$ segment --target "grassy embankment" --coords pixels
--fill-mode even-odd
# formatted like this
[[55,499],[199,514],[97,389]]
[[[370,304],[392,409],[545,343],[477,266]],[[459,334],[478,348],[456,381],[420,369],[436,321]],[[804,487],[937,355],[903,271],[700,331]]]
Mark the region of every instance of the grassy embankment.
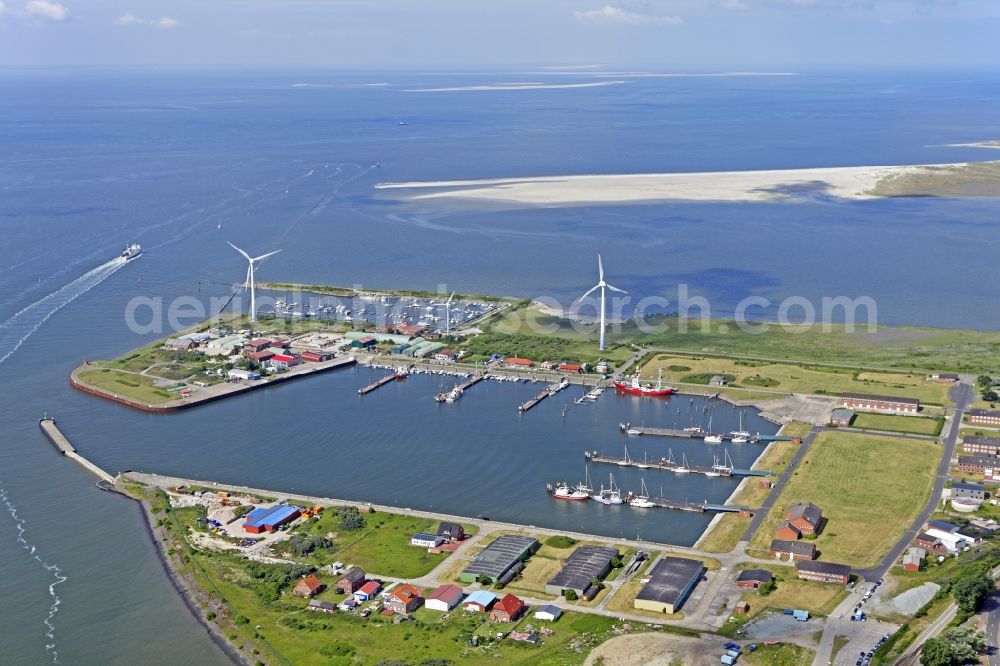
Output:
[[761,645],[753,652],[744,652],[740,658],[740,662],[752,666],[810,666],[813,662],[815,655],[815,651],[793,643],[781,643],[774,645]]
[[[698,548],[710,552],[728,552],[734,547],[746,529],[748,521],[735,513],[726,513],[721,515],[711,530],[698,544]],[[799,445],[789,441],[776,441],[770,444],[755,464],[755,469],[768,470],[773,473],[772,480],[779,476],[786,468]],[[733,503],[758,508],[772,490],[759,486],[762,479],[750,477],[744,481],[740,490],[732,499]],[[785,435],[803,438],[809,431],[808,424],[794,422],[785,425],[780,432]]]
[[[156,522],[166,530],[164,537],[172,568],[197,590],[207,620],[217,625],[228,639],[254,662],[265,664],[372,664],[396,658],[404,651],[410,660],[447,659],[469,663],[495,663],[497,659],[516,664],[582,664],[589,650],[621,630],[613,618],[575,613],[569,613],[551,627],[555,633],[544,638],[540,646],[495,638],[497,632],[515,630],[534,621],[529,615],[513,626],[489,623],[486,615],[455,612],[443,619],[439,614],[424,610],[416,614],[413,622],[393,624],[391,619],[376,615],[367,618],[340,612],[328,615],[305,611],[306,600],[290,594],[295,578],[287,579],[288,566],[252,563],[231,552],[195,549],[185,536],[192,530],[203,529],[197,519],[204,514],[201,508],[170,509],[164,493],[130,483],[132,494],[149,502]],[[336,602],[344,597],[327,588],[318,598]],[[474,634],[479,637],[481,647],[473,648],[468,644]],[[323,583],[333,583],[331,575],[317,572]],[[380,551],[372,540],[371,555]]]
[[644,367],[642,373],[644,377],[655,378],[662,368],[664,378],[672,382],[707,384],[712,375],[729,376],[731,386],[791,393],[811,393],[838,396],[844,392],[853,392],[918,398],[925,404],[943,405],[947,403],[950,385],[927,381],[924,373],[908,373],[861,371],[815,365],[727,359],[714,357],[660,354],[653,357]]
[[938,445],[931,442],[832,431],[819,434],[750,544],[750,552],[765,556],[774,531],[783,519],[785,508],[797,502],[813,502],[822,509],[826,523],[815,543],[821,559],[861,567],[872,566],[899,538],[925,505],[931,489],[940,453]]

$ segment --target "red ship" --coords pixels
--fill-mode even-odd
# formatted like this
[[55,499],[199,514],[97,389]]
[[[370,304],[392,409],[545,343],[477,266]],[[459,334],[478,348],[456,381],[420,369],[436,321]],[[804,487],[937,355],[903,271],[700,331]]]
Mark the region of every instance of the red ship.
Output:
[[615,381],[614,385],[617,390],[625,393],[646,396],[668,396],[676,393],[676,389],[669,387],[663,385],[661,368],[656,384],[648,383],[644,386],[640,380],[640,375],[638,369],[628,383],[621,381]]

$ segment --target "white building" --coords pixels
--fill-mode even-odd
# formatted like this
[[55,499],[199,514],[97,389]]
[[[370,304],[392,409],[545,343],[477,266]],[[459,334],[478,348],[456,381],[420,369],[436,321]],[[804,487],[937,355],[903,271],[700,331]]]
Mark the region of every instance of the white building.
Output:
[[227,374],[230,379],[249,380],[253,380],[260,379],[260,374],[258,373],[242,369],[234,368],[229,370]]

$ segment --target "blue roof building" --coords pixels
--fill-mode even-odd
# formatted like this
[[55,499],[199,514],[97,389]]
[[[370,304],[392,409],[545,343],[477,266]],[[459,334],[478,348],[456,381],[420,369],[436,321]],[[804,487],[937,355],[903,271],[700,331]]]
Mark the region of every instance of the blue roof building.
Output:
[[269,532],[299,517],[301,511],[301,507],[286,505],[277,505],[267,508],[261,507],[253,510],[247,516],[243,527],[246,532],[253,533]]

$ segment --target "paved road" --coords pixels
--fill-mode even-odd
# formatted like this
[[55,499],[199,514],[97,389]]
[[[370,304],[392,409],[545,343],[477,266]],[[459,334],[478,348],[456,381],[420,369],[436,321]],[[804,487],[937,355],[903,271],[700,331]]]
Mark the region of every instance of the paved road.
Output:
[[824,430],[820,427],[813,427],[802,441],[789,463],[775,484],[760,508],[755,513],[750,523],[741,538],[741,542],[750,542],[769,512],[772,506],[802,459],[805,455],[818,434]]
[[988,612],[986,629],[988,650],[988,666],[1000,666],[1000,591],[995,590],[983,604],[983,610]]
[[961,382],[952,389],[952,397],[956,405],[951,419],[948,424],[948,432],[944,439],[943,448],[932,492],[925,507],[908,530],[877,566],[867,569],[855,570],[855,573],[872,582],[884,576],[912,541],[922,529],[924,524],[937,507],[949,474],[950,465],[953,458],[964,413],[970,403],[974,401],[975,395],[971,376],[963,376]]

